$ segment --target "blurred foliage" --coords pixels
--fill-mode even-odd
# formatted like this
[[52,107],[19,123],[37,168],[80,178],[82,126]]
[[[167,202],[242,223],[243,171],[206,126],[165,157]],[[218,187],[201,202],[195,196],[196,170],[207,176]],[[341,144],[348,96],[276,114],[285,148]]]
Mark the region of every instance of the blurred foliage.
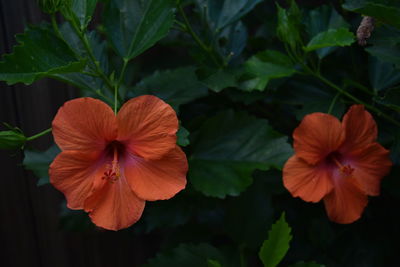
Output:
[[[97,1],[71,1],[71,7],[60,10],[66,19],[59,25],[45,23],[27,28],[23,34],[17,36],[18,45],[0,61],[0,79],[10,84],[21,82],[29,84],[46,76],[70,83],[81,90],[82,95],[96,97],[113,105],[113,87],[119,86],[118,104],[138,95],[153,94],[170,104],[178,113],[181,125],[177,143],[184,147],[190,165],[187,188],[171,200],[148,203],[141,220],[125,232],[136,235],[156,236],[159,242],[146,266],[273,266],[317,267],[322,266],[395,266],[397,262],[397,241],[400,237],[396,210],[400,201],[399,163],[400,141],[400,47],[399,0],[298,1],[216,0],[109,0]],[[307,203],[292,197],[283,186],[281,168],[293,152],[290,143],[293,130],[305,115],[314,112],[328,112],[340,118],[348,106],[362,102],[373,115],[379,125],[379,140],[391,153],[394,166],[390,175],[383,179],[381,196],[372,198],[361,219],[351,225],[339,225],[329,222],[322,205]],[[25,150],[24,166],[40,177],[39,184],[48,182],[47,169],[59,150],[53,145],[49,150],[42,152]],[[60,227],[66,231],[95,231],[84,212],[62,209]],[[375,28],[364,48],[356,44],[354,37],[363,15],[375,17]],[[273,224],[284,211],[286,215]],[[1,131],[1,139],[8,134]],[[90,23],[93,16],[100,18]]]

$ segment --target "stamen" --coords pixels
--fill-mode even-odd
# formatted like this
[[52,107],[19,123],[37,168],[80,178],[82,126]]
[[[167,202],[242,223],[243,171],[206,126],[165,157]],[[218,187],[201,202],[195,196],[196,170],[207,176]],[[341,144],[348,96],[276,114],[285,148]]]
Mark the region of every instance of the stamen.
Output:
[[338,166],[341,173],[347,176],[349,176],[353,173],[354,169],[355,168],[353,168],[349,165],[343,165],[334,157],[332,157],[334,163]]
[[107,169],[104,173],[104,177],[103,175],[102,179],[106,179],[111,183],[113,183],[119,179],[120,175],[120,167],[118,163],[118,153],[117,148],[114,147],[114,154],[112,164],[107,164]]

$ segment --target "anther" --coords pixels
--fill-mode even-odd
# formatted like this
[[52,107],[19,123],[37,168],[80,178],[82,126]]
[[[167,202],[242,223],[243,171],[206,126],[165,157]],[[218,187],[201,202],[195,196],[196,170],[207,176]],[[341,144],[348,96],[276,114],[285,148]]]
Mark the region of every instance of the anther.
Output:
[[354,169],[349,165],[343,165],[334,157],[332,158],[334,163],[339,167],[340,172],[346,175],[346,176],[350,176],[353,173]]

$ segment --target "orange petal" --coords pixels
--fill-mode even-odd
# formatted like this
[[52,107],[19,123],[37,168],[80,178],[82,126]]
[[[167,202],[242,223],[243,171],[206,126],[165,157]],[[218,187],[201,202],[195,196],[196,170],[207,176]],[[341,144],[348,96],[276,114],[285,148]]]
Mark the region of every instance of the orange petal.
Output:
[[85,98],[79,98],[66,102],[58,111],[52,123],[52,129],[55,141],[62,150],[88,150],[86,151],[103,150],[107,143],[115,139],[117,134],[116,122],[116,118],[110,107],[102,101],[87,97]]
[[389,157],[389,151],[384,148],[378,143],[372,143],[365,148],[356,151],[350,154],[351,160],[351,164],[354,169],[354,176],[357,180],[361,187],[367,195],[376,196],[380,194],[380,187],[381,179],[389,173],[392,163]]
[[101,178],[105,169],[105,165],[102,164],[101,155],[98,153],[82,153],[75,151],[64,151],[59,154],[51,164],[49,169],[50,181],[54,187],[63,192],[67,200],[67,206],[72,209],[83,209],[85,199],[89,196],[93,188],[94,181]]
[[344,136],[341,123],[337,118],[331,115],[322,113],[313,113],[304,117],[301,123],[295,130],[293,134],[294,142],[294,148],[297,156],[301,158],[310,164],[315,164],[317,163],[330,153],[334,151],[341,145],[344,140]]
[[154,96],[144,95],[132,99],[125,103],[120,110],[117,116],[118,130],[118,140],[128,146],[129,150],[143,158],[148,159],[158,159],[176,146],[176,134],[178,127],[178,120],[175,112],[172,107],[160,99]]
[[325,208],[331,221],[338,223],[345,224],[351,223],[357,220],[361,217],[362,213],[368,202],[368,199],[365,193],[360,189],[356,179],[352,177],[334,177],[334,189],[324,199]]
[[349,110],[343,117],[343,127],[345,131],[346,139],[342,146],[341,150],[345,151],[349,151],[361,148],[363,148],[377,139],[377,126],[373,118],[369,112],[365,110],[363,105],[353,105]]
[[185,188],[186,184],[186,175],[188,167],[186,155],[177,145],[174,150],[171,151],[162,158],[157,160],[147,160],[132,156],[132,155],[127,158],[124,165],[126,177],[133,191],[142,199],[151,201],[158,200],[168,199],[172,197],[177,193]]
[[144,210],[145,202],[137,197],[130,188],[123,174],[118,180],[113,183],[107,180],[103,180],[97,183],[94,193],[85,201],[85,211],[89,212],[89,215],[93,223],[102,228],[115,231],[129,227],[139,220]]
[[329,170],[324,168],[323,166],[313,166],[306,163],[306,162],[294,155],[287,161],[283,169],[283,179],[284,185],[294,197],[299,197],[305,201],[312,202],[318,202],[327,194],[331,191],[333,187],[331,179]]

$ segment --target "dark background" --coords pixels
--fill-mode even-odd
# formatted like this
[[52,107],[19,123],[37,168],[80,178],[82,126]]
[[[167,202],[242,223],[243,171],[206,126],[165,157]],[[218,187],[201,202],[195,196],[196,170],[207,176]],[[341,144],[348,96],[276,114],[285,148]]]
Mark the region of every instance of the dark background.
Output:
[[[3,246],[0,250],[1,266],[8,267],[21,266],[40,267],[87,266],[136,266],[144,262],[148,255],[150,241],[124,232],[103,232],[99,230],[80,232],[71,232],[59,230],[59,215],[63,198],[62,194],[50,185],[36,187],[37,178],[31,173],[23,169],[21,165],[23,157],[23,152],[0,151],[0,242]],[[67,100],[75,97],[77,93],[71,86],[55,81],[46,79],[35,83],[29,87],[19,84],[12,86],[7,86],[4,82],[0,82],[0,122],[5,122],[20,127],[29,137],[50,127],[52,119],[61,105]],[[30,23],[35,24],[47,18],[38,8],[35,1],[29,0],[1,0],[0,5],[0,54],[10,53],[15,42],[15,34],[23,32],[26,25]],[[33,147],[40,150],[47,149],[53,141],[50,134],[32,142]]]

